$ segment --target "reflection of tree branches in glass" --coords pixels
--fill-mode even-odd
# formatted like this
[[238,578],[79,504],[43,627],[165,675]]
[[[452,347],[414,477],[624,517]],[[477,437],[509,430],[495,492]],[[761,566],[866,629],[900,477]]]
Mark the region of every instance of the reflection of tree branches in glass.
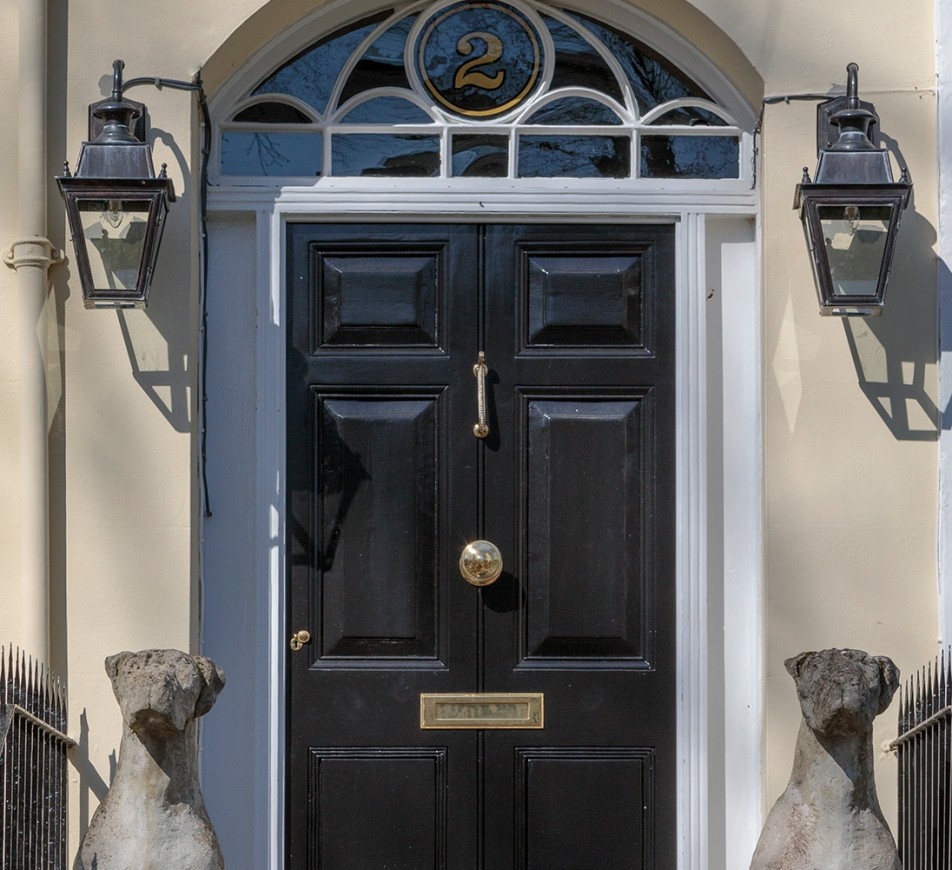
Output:
[[508,173],[508,137],[502,136],[458,135],[453,137],[452,173],[457,177],[505,177]]
[[335,175],[354,176],[433,177],[439,174],[440,164],[439,137],[430,135],[355,134],[351,135],[334,135],[333,140],[333,171]]
[[609,27],[578,14],[572,15],[602,41],[619,62],[627,76],[642,114],[670,100],[688,97],[710,99],[709,95],[671,63],[645,46]]
[[393,96],[387,96],[370,99],[360,104],[354,109],[347,113],[340,121],[345,124],[433,124],[432,119],[417,105],[409,100]]
[[269,134],[255,132],[249,140],[248,146],[244,151],[246,158],[261,166],[261,175],[281,174],[270,170],[283,166],[287,166],[290,162],[289,158],[282,154],[272,142]]
[[594,100],[581,97],[569,97],[553,101],[534,113],[526,122],[531,124],[568,125],[580,124],[585,125],[621,125],[622,121],[611,108]]
[[555,48],[555,62],[552,82],[549,88],[553,90],[562,87],[585,87],[600,91],[624,104],[621,87],[614,74],[605,61],[598,52],[568,25],[547,16],[542,17],[552,37]]
[[389,15],[388,10],[347,26],[307,49],[286,63],[254,89],[253,94],[273,93],[290,95],[299,98],[320,113],[324,113],[332,89],[343,66],[362,40],[368,36],[375,26]]
[[652,136],[642,136],[641,145],[641,173],[644,178],[670,178],[683,177],[705,179],[737,178],[739,174],[739,141],[733,137],[685,136]]
[[323,142],[321,134],[306,130],[299,131],[270,131],[230,130],[222,132],[221,145],[221,172],[226,175],[267,176],[309,176],[320,175],[322,166]]
[[403,19],[380,35],[366,51],[354,68],[342,91],[339,103],[342,104],[354,96],[372,88],[385,87],[410,88],[404,64],[404,50],[407,37],[418,16],[412,15]]
[[[701,88],[667,60],[610,27],[576,14],[576,18],[604,43],[618,61],[625,72],[633,91],[638,110],[642,115],[654,108],[671,100],[689,97],[711,99]],[[678,158],[671,150],[672,144],[669,137],[657,137],[657,141],[650,144],[651,163],[665,169],[653,175],[663,177],[684,174],[678,170]],[[696,177],[719,177],[715,176],[691,176]]]
[[561,136],[546,137],[524,136],[521,141],[519,156],[519,177],[586,177],[625,178],[630,174],[630,140],[626,137],[582,136],[575,137]]

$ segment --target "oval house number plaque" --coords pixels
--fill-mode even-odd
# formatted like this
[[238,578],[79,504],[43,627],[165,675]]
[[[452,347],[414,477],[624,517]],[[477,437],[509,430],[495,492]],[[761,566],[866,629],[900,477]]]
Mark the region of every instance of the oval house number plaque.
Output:
[[540,81],[543,65],[543,43],[539,28],[526,11],[504,2],[474,2],[463,0],[441,8],[418,25],[415,39],[409,40],[407,51],[412,54],[406,66],[413,70],[423,86],[441,106],[458,115],[473,118],[489,118],[501,115],[517,107],[531,95]]

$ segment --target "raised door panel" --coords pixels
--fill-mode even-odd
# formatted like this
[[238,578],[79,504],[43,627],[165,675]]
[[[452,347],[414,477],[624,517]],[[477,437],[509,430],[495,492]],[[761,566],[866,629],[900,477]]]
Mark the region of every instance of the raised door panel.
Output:
[[645,644],[653,634],[644,580],[648,555],[644,521],[647,498],[645,479],[652,479],[650,396],[593,391],[569,395],[523,394],[525,478],[520,489],[525,538],[522,575],[525,592],[525,664],[563,665],[576,659],[642,663],[651,659]]
[[596,241],[577,241],[569,239],[555,246],[541,242],[526,243],[520,249],[523,299],[524,342],[525,348],[639,348],[643,346],[643,281],[646,276],[642,268],[648,246],[637,243],[604,244]]
[[391,870],[447,870],[447,751],[441,748],[313,747],[310,754],[309,775],[311,801],[308,822],[309,867],[315,870],[349,870],[387,868]]
[[436,659],[438,630],[439,540],[444,524],[438,508],[439,393],[397,390],[387,393],[315,393],[317,446],[315,479],[320,481],[314,538],[322,543],[317,556],[321,569],[315,580],[313,625],[321,626],[317,644],[322,664],[345,663],[352,667],[360,659],[418,657]]
[[654,870],[654,750],[650,748],[569,747],[565,748],[521,748],[516,751],[516,832],[515,865],[518,870],[580,870],[585,867],[605,870]]
[[380,243],[372,248],[362,243],[335,243],[315,252],[317,260],[313,271],[317,281],[314,334],[319,337],[315,350],[396,346],[414,346],[438,348],[443,330],[440,317],[443,312],[440,296],[445,287],[445,264],[442,245],[407,240],[396,243]]

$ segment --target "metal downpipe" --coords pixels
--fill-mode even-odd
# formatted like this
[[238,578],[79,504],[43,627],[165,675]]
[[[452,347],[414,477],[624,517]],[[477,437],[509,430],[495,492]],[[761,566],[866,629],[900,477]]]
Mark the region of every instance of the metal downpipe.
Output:
[[49,287],[48,268],[63,258],[46,237],[47,229],[47,82],[47,0],[20,0],[19,45],[19,198],[20,236],[3,255],[4,262],[17,271],[19,364],[21,582],[20,586],[21,646],[43,661],[49,661],[49,499],[47,383],[47,318],[45,305]]

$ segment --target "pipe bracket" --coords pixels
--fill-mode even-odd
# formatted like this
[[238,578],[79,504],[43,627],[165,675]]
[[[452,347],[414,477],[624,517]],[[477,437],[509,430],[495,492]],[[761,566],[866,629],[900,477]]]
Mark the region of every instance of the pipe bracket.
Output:
[[23,266],[32,267],[40,267],[48,269],[52,266],[64,263],[66,258],[63,251],[54,247],[51,241],[43,237],[36,236],[31,238],[16,239],[11,245],[9,249],[3,252],[2,257],[3,261],[7,266],[16,270]]

